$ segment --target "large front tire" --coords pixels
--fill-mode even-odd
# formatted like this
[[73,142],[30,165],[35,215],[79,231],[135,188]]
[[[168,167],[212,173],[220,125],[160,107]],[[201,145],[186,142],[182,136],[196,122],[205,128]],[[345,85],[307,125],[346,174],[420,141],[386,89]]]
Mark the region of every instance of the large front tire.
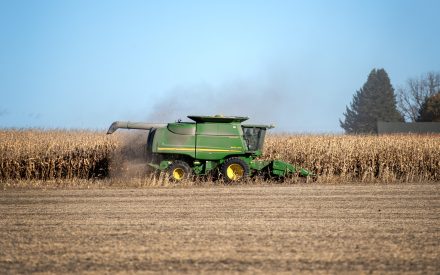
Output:
[[192,175],[192,170],[190,166],[184,161],[176,160],[169,166],[168,171],[169,177],[171,181],[178,182],[183,180],[187,180],[191,179]]
[[223,164],[221,168],[221,172],[226,182],[237,182],[245,180],[249,175],[250,170],[249,166],[246,162],[239,158],[230,158],[226,160]]

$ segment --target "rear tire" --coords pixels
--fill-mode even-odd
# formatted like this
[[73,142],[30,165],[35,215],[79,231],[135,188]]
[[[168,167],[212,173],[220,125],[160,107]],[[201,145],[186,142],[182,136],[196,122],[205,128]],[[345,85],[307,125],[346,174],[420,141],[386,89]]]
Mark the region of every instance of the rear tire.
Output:
[[188,180],[192,178],[192,170],[190,166],[184,161],[178,160],[176,160],[169,166],[168,171],[169,177],[171,181],[178,182],[184,180]]
[[250,170],[249,166],[246,162],[239,158],[234,157],[226,160],[223,164],[221,168],[221,174],[222,174],[225,181],[229,183],[234,182],[239,182],[244,180],[248,178]]

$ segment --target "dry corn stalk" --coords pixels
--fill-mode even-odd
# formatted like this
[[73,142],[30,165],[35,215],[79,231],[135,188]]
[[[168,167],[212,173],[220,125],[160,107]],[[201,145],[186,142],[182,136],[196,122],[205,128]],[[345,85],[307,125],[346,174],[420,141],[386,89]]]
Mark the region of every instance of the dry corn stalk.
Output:
[[[264,153],[264,159],[280,159],[310,170],[319,176],[319,180],[323,182],[407,182],[440,181],[440,135],[397,135],[383,136],[317,135],[269,135],[266,141]],[[38,130],[0,130],[0,181],[11,180],[24,180],[82,179],[99,178],[109,176],[110,162],[115,161],[113,167],[123,167],[124,158],[121,154],[133,154],[124,147],[124,135],[117,135],[107,136],[103,133],[90,131]],[[139,154],[143,153],[138,147],[134,153]],[[144,135],[139,140],[144,143]]]
[[385,136],[365,135],[272,135],[267,138],[265,146],[265,158],[271,159],[278,158],[310,170],[319,175],[320,181],[329,182],[340,182],[352,181],[361,182],[407,182],[440,181],[440,135],[389,135]]
[[89,131],[71,131],[55,130],[51,131],[37,130],[1,130],[0,135],[0,180],[19,180],[24,179],[29,180],[34,179],[41,180],[64,179],[105,177],[108,173],[108,164],[110,156],[116,147],[116,141],[100,133]]

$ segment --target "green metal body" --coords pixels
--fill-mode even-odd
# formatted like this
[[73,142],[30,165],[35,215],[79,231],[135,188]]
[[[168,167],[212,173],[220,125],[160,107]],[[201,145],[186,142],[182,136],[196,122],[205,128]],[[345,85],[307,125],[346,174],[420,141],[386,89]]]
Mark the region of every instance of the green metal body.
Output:
[[140,129],[150,130],[147,141],[148,164],[157,169],[164,171],[176,160],[182,160],[188,163],[196,175],[205,175],[216,169],[231,157],[238,157],[249,165],[251,175],[262,170],[273,176],[283,177],[292,173],[298,173],[303,176],[309,176],[309,172],[303,169],[299,169],[288,163],[277,160],[271,161],[256,160],[262,153],[266,130],[274,127],[270,125],[251,125],[241,124],[249,118],[245,117],[194,116],[187,116],[195,122],[180,122],[164,124],[155,124],[120,122],[114,122],[107,133],[113,133],[117,128]]

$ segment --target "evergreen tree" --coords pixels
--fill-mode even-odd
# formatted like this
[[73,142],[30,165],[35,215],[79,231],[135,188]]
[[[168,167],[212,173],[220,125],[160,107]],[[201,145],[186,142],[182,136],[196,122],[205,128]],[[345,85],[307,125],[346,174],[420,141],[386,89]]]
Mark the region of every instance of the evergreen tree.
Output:
[[440,122],[440,93],[438,93],[428,98],[427,99],[422,106],[419,112],[418,119],[417,117],[417,122]]
[[340,122],[340,126],[348,133],[373,133],[377,132],[377,122],[380,121],[390,122],[397,121],[403,121],[403,117],[396,108],[396,97],[394,93],[394,89],[391,84],[388,75],[384,69],[373,69],[370,73],[366,82],[361,89],[356,92],[350,105],[350,107],[346,107],[345,120]]

